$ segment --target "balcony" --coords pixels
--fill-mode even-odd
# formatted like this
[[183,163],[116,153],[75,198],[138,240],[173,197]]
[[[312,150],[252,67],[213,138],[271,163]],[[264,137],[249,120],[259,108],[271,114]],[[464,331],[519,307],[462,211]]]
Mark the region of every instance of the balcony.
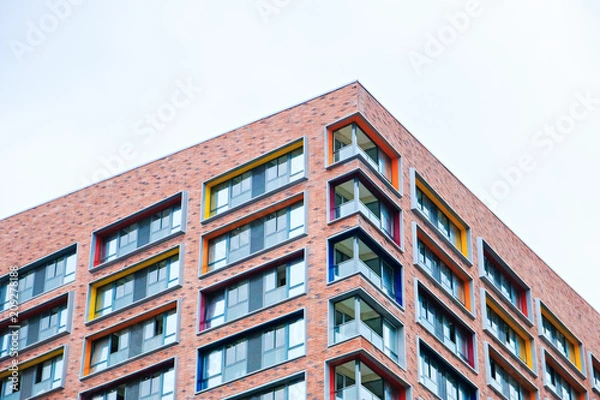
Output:
[[369,281],[382,290],[391,297],[395,297],[395,279],[394,268],[387,262],[370,248],[363,240],[357,237],[351,237],[334,244],[333,248],[334,256],[334,264],[332,270],[334,280],[346,277],[358,272],[364,275]]
[[365,338],[376,347],[386,354],[395,361],[398,362],[398,337],[397,333],[398,329],[360,297],[353,297],[337,302],[334,306],[334,315],[333,340],[336,343],[355,337],[359,335]]
[[389,181],[391,181],[391,160],[367,135],[355,122],[333,132],[333,158],[334,162],[342,161],[358,155],[362,158],[375,170],[385,177]]

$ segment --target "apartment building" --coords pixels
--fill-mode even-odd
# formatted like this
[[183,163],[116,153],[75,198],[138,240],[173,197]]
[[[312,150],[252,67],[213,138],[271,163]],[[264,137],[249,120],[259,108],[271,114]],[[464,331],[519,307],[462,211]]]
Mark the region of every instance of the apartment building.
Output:
[[141,399],[314,400],[399,400],[422,399],[589,400],[600,398],[600,316],[412,136],[358,81],[353,83],[189,148],[0,221],[0,398],[10,400],[35,398],[96,400]]

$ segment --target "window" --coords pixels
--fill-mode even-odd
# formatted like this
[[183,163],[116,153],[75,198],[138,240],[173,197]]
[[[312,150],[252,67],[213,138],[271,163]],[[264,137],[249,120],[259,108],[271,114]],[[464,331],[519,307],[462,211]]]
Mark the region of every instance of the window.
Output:
[[598,390],[600,390],[600,363],[593,362],[592,371],[593,369],[593,386]]
[[506,400],[526,400],[530,398],[529,393],[516,379],[511,376],[508,371],[498,364],[495,360],[490,358],[488,366],[490,379],[489,384],[498,392],[503,395]]
[[411,174],[413,192],[412,207],[419,214],[432,226],[439,235],[450,243],[457,252],[468,260],[470,256],[470,229],[430,187],[416,172],[413,168]]
[[490,283],[493,289],[526,317],[530,317],[530,305],[529,288],[519,279],[514,275],[508,265],[501,260],[490,247],[487,243],[480,238],[480,246],[479,250],[481,255],[480,264],[482,266],[480,274],[486,282]]
[[23,400],[46,393],[52,390],[60,388],[64,386],[63,378],[64,372],[63,353],[63,348],[40,357],[38,361],[32,361],[33,365],[18,369],[18,383],[14,385],[14,380],[10,370],[0,375],[1,379],[0,397],[4,400]]
[[238,335],[216,345],[200,349],[198,355],[199,379],[197,383],[197,390],[204,390],[241,377],[258,370],[269,367],[305,354],[305,329],[303,317],[293,317],[283,322],[256,329],[242,336]]
[[146,353],[176,341],[177,327],[177,319],[176,310],[173,309],[117,331],[100,337],[87,342],[91,347],[90,358],[85,373],[85,375],[103,370],[113,365],[118,364],[138,355]]
[[206,184],[207,202],[205,213],[205,219],[222,213],[230,209],[245,203],[261,195],[278,189],[305,176],[304,153],[303,142],[299,141],[254,162],[248,167],[243,168],[241,172],[237,169],[214,181]]
[[129,377],[125,382],[114,385],[109,385],[109,389],[102,389],[98,391],[93,391],[88,395],[83,395],[81,399],[88,400],[125,400],[129,399],[150,400],[175,400],[175,371],[173,367],[163,367],[153,372],[144,372],[140,374],[136,374],[133,378]]
[[358,156],[366,162],[372,169],[376,171],[396,188],[399,188],[398,179],[398,162],[399,158],[390,146],[381,139],[379,135],[361,116],[357,114],[342,122],[334,124],[328,128],[329,142],[330,151],[329,160],[330,164],[343,161]]
[[248,395],[243,395],[240,397],[231,398],[228,400],[306,400],[306,383],[304,377],[299,378],[293,378],[285,382],[271,385],[266,388],[255,391]]
[[149,297],[162,292],[179,284],[180,265],[179,260],[179,247],[155,258],[143,262],[125,271],[120,271],[114,276],[105,278],[91,285],[90,298],[92,305],[88,319],[92,320],[128,306]]
[[183,231],[185,223],[182,210],[185,200],[184,194],[179,194],[128,218],[94,233],[94,244],[93,267],[122,257],[142,247],[156,242],[173,234]]
[[533,369],[533,358],[531,346],[532,339],[526,335],[524,330],[517,325],[510,317],[504,313],[493,303],[488,298],[486,302],[485,315],[485,327],[487,331],[508,349],[512,354],[523,362],[531,369]]
[[204,308],[204,319],[200,325],[201,330],[215,327],[259,309],[266,307],[305,292],[306,267],[303,256],[262,272],[245,280],[237,282],[223,289],[201,295]]
[[8,325],[11,321],[6,321],[6,327],[0,331],[0,357],[8,356],[13,350],[12,342],[18,342],[18,351],[67,331],[69,311],[68,310],[68,300],[67,296],[63,296],[57,301],[52,301],[28,311],[20,315],[19,326],[18,330]]
[[574,388],[558,373],[556,369],[546,363],[545,372],[545,385],[559,397],[563,400],[576,400],[576,392]]
[[215,238],[208,239],[208,254],[205,272],[218,269],[263,249],[273,246],[302,234],[305,232],[305,211],[303,201],[288,207],[271,213],[263,217],[234,229]]
[[399,353],[402,349],[402,328],[397,323],[391,320],[380,311],[378,311],[367,301],[360,296],[355,296],[333,303],[333,340],[335,344],[359,335],[364,337],[396,362],[399,362]]
[[581,342],[575,338],[573,334],[557,320],[543,304],[540,305],[541,317],[541,333],[546,340],[563,356],[571,362],[579,371],[583,371],[583,366],[581,362]]
[[441,359],[441,357],[421,343],[420,345],[419,364],[419,381],[426,387],[438,396],[443,400],[474,400],[476,397],[476,388],[464,378],[454,369]]
[[[47,257],[28,266],[23,267],[18,270],[18,300],[19,304],[32,298],[48,292],[60,286],[74,281],[77,261],[76,247],[75,245]],[[0,311],[7,309],[10,304],[9,276],[6,276],[0,283]]]
[[342,364],[332,366],[330,375],[334,382],[332,386],[334,392],[330,394],[330,399],[343,400],[363,399],[398,400],[404,397],[404,389],[396,386],[376,372],[379,368],[374,368],[370,364],[359,359],[346,362]]
[[335,182],[331,184],[331,188],[330,199],[332,203],[330,215],[332,220],[344,217],[353,213],[359,211],[397,244],[400,245],[400,211],[388,201],[380,191],[359,174],[354,177],[341,182]]
[[417,246],[418,253],[417,264],[428,274],[446,291],[461,304],[470,310],[471,306],[470,301],[467,300],[467,295],[470,291],[469,284],[456,273],[454,269],[450,268],[437,254],[420,239],[418,239]]
[[453,352],[472,367],[475,367],[474,347],[475,349],[475,335],[462,324],[457,317],[444,309],[442,305],[420,287],[418,291],[419,306],[417,312],[419,322],[430,332],[441,341]]
[[329,281],[345,278],[356,273],[360,273],[367,278],[370,282],[396,301],[398,304],[402,305],[402,279],[401,266],[389,256],[384,251],[376,242],[360,229],[355,229],[329,240]]

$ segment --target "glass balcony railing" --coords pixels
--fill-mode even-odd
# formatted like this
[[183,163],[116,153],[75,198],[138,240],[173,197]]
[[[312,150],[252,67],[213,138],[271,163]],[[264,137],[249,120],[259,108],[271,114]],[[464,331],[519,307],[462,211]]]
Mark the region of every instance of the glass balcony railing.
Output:
[[353,385],[336,391],[336,400],[381,400],[384,398],[374,394],[365,387],[361,385]]
[[390,287],[384,287],[381,277],[361,260],[359,259],[350,259],[345,261],[334,266],[334,274],[336,279],[348,276],[354,273],[359,272],[366,276],[375,286],[389,290],[390,292],[394,289]]
[[376,347],[396,361],[397,361],[397,356],[396,352],[392,350],[392,348],[385,344],[382,336],[362,321],[354,320],[338,325],[333,328],[334,338],[334,342],[336,343],[359,335],[365,338]]

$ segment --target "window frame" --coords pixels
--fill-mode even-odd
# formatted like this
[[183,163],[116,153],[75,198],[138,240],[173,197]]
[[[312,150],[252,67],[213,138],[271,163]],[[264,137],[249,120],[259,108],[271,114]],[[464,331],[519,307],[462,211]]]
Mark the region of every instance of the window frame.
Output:
[[165,371],[174,370],[174,394],[177,395],[177,371],[178,357],[173,357],[162,361],[143,369],[109,381],[101,384],[101,385],[90,388],[86,388],[84,391],[79,393],[78,400],[92,400],[95,396],[104,395],[109,391],[137,379],[141,380],[143,377],[158,371]]
[[[436,379],[435,386],[438,387],[443,383],[443,394],[447,389],[447,381],[453,381],[458,394],[460,388],[458,384],[465,386],[472,390],[472,394],[469,400],[475,400],[479,398],[479,388],[462,373],[453,366],[434,350],[434,348],[417,335],[416,339],[417,343],[418,383],[428,391],[434,394],[438,398],[445,400],[452,399],[438,394],[437,390],[427,385],[427,382],[424,380],[422,371],[424,367],[423,364],[423,357],[425,356],[432,360],[436,364]],[[443,382],[440,382],[440,378],[443,378]],[[444,372],[440,372],[443,368]]]
[[[77,268],[79,260],[79,243],[77,242],[59,250],[44,256],[35,261],[16,269],[12,269],[6,274],[0,277],[0,295],[6,297],[2,300],[0,297],[0,312],[4,312],[10,309],[13,305],[11,301],[10,293],[18,293],[18,299],[12,298],[13,301],[18,301],[19,308],[25,303],[73,283],[77,281]],[[44,290],[25,299],[22,295],[20,288],[14,292],[10,287],[11,282],[20,281],[23,276],[32,276],[32,285],[34,285],[36,271],[43,275],[44,281],[46,278],[48,263],[64,257],[73,257],[74,270],[70,275],[73,280],[63,282],[57,286]],[[19,279],[12,280],[16,273]],[[65,271],[66,269],[66,259],[65,261]]]
[[[173,301],[170,301],[148,311],[112,325],[100,331],[91,334],[84,337],[84,348],[82,354],[82,359],[79,379],[82,381],[114,369],[119,366],[131,363],[133,361],[147,356],[156,352],[177,344],[180,340],[181,318],[181,299]],[[125,332],[129,335],[132,327],[139,326],[140,338],[145,344],[148,340],[142,338],[144,334],[145,326],[147,322],[153,320],[158,316],[165,318],[173,311],[175,328],[174,339],[168,343],[163,340],[162,344],[144,352],[143,344],[140,345],[140,352],[132,356],[111,364],[109,363],[111,342],[110,340],[111,336],[117,334]],[[94,347],[97,342],[108,338],[107,366],[102,369],[92,371],[92,362]],[[163,324],[163,331],[161,334],[165,340],[165,336],[167,326]]]
[[[570,368],[574,371],[581,377],[586,377],[586,364],[584,361],[584,347],[583,342],[576,337],[569,328],[567,328],[555,314],[538,298],[536,299],[537,309],[538,335],[562,360],[566,361]],[[546,334],[544,320],[547,320],[556,331],[564,337],[565,341],[573,346],[573,353],[574,359],[563,353],[555,342],[555,339]]]
[[[307,332],[306,313],[306,309],[303,308],[290,313],[276,318],[252,327],[237,333],[199,347],[196,350],[196,366],[195,395],[203,393],[247,377],[268,369],[272,369],[280,365],[306,356],[307,341],[308,337]],[[228,380],[224,379],[225,373],[225,351],[230,345],[245,342],[252,338],[260,341],[262,347],[265,334],[272,330],[282,326],[286,326],[286,347],[288,355],[290,350],[289,344],[290,340],[289,329],[291,325],[302,320],[303,330],[303,353],[270,365],[263,365],[263,354],[260,355],[260,366],[257,370],[247,371],[241,375]],[[221,381],[209,387],[204,386],[207,378],[204,375],[205,365],[208,355],[216,352],[220,352],[221,361],[220,370]],[[248,359],[249,355],[247,352],[244,359]],[[250,348],[246,343],[246,351]]]
[[[358,337],[363,337],[395,363],[401,367],[406,369],[406,349],[405,326],[403,322],[397,318],[363,288],[356,288],[328,299],[329,308],[328,327],[328,347],[332,347]],[[396,336],[395,343],[397,347],[396,352],[396,360],[385,351],[385,338],[381,335],[382,345],[383,349],[379,347],[368,338],[360,334],[360,329],[353,335],[336,341],[334,332],[335,324],[335,304],[349,299],[353,299],[356,305],[357,299],[364,302],[376,312],[380,315],[382,319],[394,327]],[[355,315],[361,312],[355,309]]]
[[[223,400],[249,400],[256,396],[261,396],[268,393],[283,386],[287,388],[291,385],[301,382],[304,382],[306,388],[306,377],[307,373],[305,370],[298,373],[293,374],[259,386],[248,389],[244,391],[224,398]],[[286,398],[291,399],[288,395]]]
[[[414,168],[410,168],[410,173],[411,205],[411,209],[435,234],[438,237],[466,264],[470,267],[473,267],[472,236],[471,228],[427,182]],[[438,210],[451,222],[456,225],[461,234],[460,243],[461,241],[461,248],[457,247],[456,243],[453,243],[441,230],[420,208],[418,201],[417,190],[420,190]]]
[[[34,307],[26,310],[19,314],[19,327],[29,326],[24,323],[32,318],[42,320],[40,313],[51,312],[58,307],[65,306],[64,310],[66,321],[64,329],[44,338],[39,339],[42,329],[38,323],[38,340],[21,348],[18,348],[18,353],[20,354],[28,350],[46,343],[53,341],[58,338],[71,333],[73,320],[73,314],[74,292],[68,292]],[[1,361],[11,356],[11,352],[15,350],[11,345],[11,333],[14,328],[10,329],[14,322],[9,317],[0,322],[0,334],[6,332],[4,335],[0,335],[0,341],[4,341],[4,337],[8,338],[6,343],[7,349],[2,348],[3,344],[0,343],[0,359]],[[19,329],[19,343],[22,339],[22,335]],[[27,333],[30,333],[28,328]]]
[[[394,192],[397,196],[401,197],[403,188],[401,171],[402,157],[386,139],[381,135],[361,112],[358,111],[341,118],[329,124],[324,127],[324,144],[325,164],[327,169],[335,168],[336,166],[348,163],[356,159],[360,159],[372,171],[377,175],[384,184]],[[386,155],[389,160],[390,164],[391,179],[387,179],[384,174],[374,167],[360,152],[356,152],[352,155],[339,161],[334,161],[334,151],[333,132],[352,124],[356,124],[377,148]],[[378,160],[378,166],[380,161]]]
[[[33,394],[34,386],[40,382],[31,381],[31,389],[32,393],[29,398],[36,398],[60,391],[65,389],[67,371],[66,362],[68,359],[69,345],[61,345],[63,346],[53,348],[31,359],[29,359],[18,364],[19,378],[19,391],[21,388],[21,384],[22,380],[21,375],[24,371],[33,368],[38,368],[43,365],[46,361],[61,359],[53,362],[51,369],[52,371],[56,371],[56,363],[61,362],[62,371],[59,373],[60,379],[58,386],[49,389],[38,393]],[[5,370],[0,375],[0,379],[2,381],[11,375],[11,370]],[[4,385],[4,381],[0,385],[0,391],[3,391]]]
[[[404,311],[405,301],[404,266],[377,242],[369,237],[368,233],[360,227],[354,227],[341,232],[327,238],[327,284],[329,285],[343,281],[355,275],[359,274],[382,294],[393,301],[393,302],[400,310]],[[382,273],[380,277],[381,285],[374,282],[360,270],[356,270],[345,276],[335,278],[334,268],[335,264],[335,244],[348,239],[353,239],[353,258],[355,261],[358,257],[356,250],[358,246],[357,241],[360,240],[374,253],[394,271],[393,287],[394,291],[393,296],[382,287],[384,282],[384,273],[383,266],[381,268]]]
[[566,383],[573,392],[573,396],[572,400],[587,400],[587,388],[563,366],[561,364],[546,348],[541,346],[542,371],[541,371],[544,388],[559,399],[562,400],[562,397],[548,380],[548,368],[549,366],[562,381],[562,383]]
[[[91,247],[89,263],[89,271],[94,272],[119,262],[123,260],[182,234],[185,234],[187,227],[187,217],[188,195],[186,191],[180,191],[175,194],[148,206],[132,214],[130,214],[110,224],[92,232],[91,237]],[[116,253],[115,258],[107,260],[105,256],[103,256],[107,243],[114,238],[116,233],[121,231],[148,219],[148,242],[135,247],[131,250],[122,254]],[[171,229],[177,229],[158,238],[151,239],[152,219],[155,215],[178,206],[179,206],[180,221],[178,226],[172,226]]]
[[[303,295],[307,294],[308,266],[306,258],[307,249],[302,249],[253,268],[234,277],[221,281],[214,285],[203,288],[199,291],[197,334],[200,334],[210,330],[217,329],[239,319],[244,318]],[[265,299],[266,291],[262,295],[262,306],[237,317],[230,319],[226,318],[227,299],[226,293],[231,286],[236,286],[243,282],[250,282],[251,279],[257,279],[260,275],[264,291],[266,276],[281,267],[285,267],[286,271],[286,297],[267,304]],[[207,308],[209,300],[223,292],[223,313],[218,316],[224,315],[225,321],[214,326],[205,327],[207,315]],[[302,285],[298,284],[291,288],[291,267],[298,265],[302,268],[304,291],[289,295],[290,291]],[[281,290],[280,287],[273,291]]]
[[380,361],[368,353],[363,348],[349,353],[343,354],[334,358],[325,361],[326,372],[325,375],[325,399],[336,400],[336,378],[335,369],[339,366],[351,362],[357,363],[363,364],[381,378],[387,385],[392,387],[396,392],[393,400],[410,399],[412,392],[412,386],[399,375],[398,372],[391,369]]
[[[443,291],[450,299],[455,304],[472,319],[475,319],[474,280],[472,276],[466,271],[441,247],[433,239],[415,220],[412,224],[413,263],[427,278],[432,284]],[[449,288],[442,283],[442,270],[440,266],[440,280],[438,281],[435,275],[431,272],[427,266],[422,264],[420,260],[420,242],[426,245],[430,252],[440,260],[454,275],[458,280],[462,281],[462,290],[465,298],[464,303],[451,292]]]
[[486,365],[486,383],[494,392],[505,400],[510,400],[510,396],[508,396],[500,389],[496,387],[493,381],[495,381],[491,375],[491,362],[493,361],[498,367],[504,371],[509,378],[509,386],[510,384],[510,378],[517,383],[523,393],[522,400],[535,400],[539,398],[539,391],[536,385],[533,383],[508,361],[503,357],[501,353],[488,342],[484,342],[484,357]]
[[[201,212],[201,223],[206,223],[248,205],[249,203],[254,202],[302,182],[306,180],[308,176],[308,154],[307,149],[308,141],[306,136],[292,141],[274,149],[265,154],[258,156],[241,165],[228,170],[202,183],[202,194],[203,204]],[[212,198],[215,188],[231,181],[241,175],[263,167],[265,180],[264,182],[265,188],[264,192],[240,202],[216,214],[212,214]],[[287,163],[288,169],[288,175],[290,175],[292,164],[289,156],[298,149],[302,149],[304,168],[302,175],[281,185],[271,189],[267,189],[267,164],[285,155],[288,155]],[[228,199],[228,205],[231,201],[231,186],[229,183],[227,195]]]
[[[371,224],[387,239],[397,247],[399,251],[404,252],[403,234],[403,225],[402,210],[385,192],[378,188],[372,179],[360,169],[355,169],[345,174],[328,181],[327,200],[327,217],[328,225],[356,214],[360,214]],[[368,216],[360,207],[360,199],[356,196],[359,189],[359,185],[362,185],[373,194],[374,197],[388,209],[389,216],[388,217],[392,225],[392,231],[388,233],[383,227],[384,213],[382,208],[378,216],[375,217],[380,221],[379,225]],[[347,183],[352,181],[353,187],[353,200],[343,204],[354,203],[354,210],[338,217],[335,204],[336,198],[335,189],[339,186]]]
[[[266,207],[246,216],[244,216],[228,224],[210,232],[203,234],[200,239],[201,244],[199,268],[199,279],[205,277],[223,270],[264,253],[306,236],[308,231],[308,197],[306,192],[300,192],[285,199],[273,205]],[[228,260],[229,248],[229,240],[230,234],[238,228],[248,226],[250,231],[250,225],[259,223],[262,227],[262,248],[253,248],[253,243],[251,239],[249,243],[249,253],[239,258],[232,260]],[[282,210],[286,210],[287,230],[287,238],[281,242],[266,246],[265,241],[265,223],[268,216]],[[210,256],[213,252],[214,244],[219,239],[225,242],[223,254],[225,254],[224,258],[210,261]],[[302,224],[292,229],[291,221],[295,210],[302,208],[303,212]],[[294,233],[292,232],[302,227],[302,232]],[[224,264],[217,264],[224,260]],[[251,237],[252,233],[247,234]]]
[[[484,331],[491,337],[493,341],[501,346],[514,359],[530,373],[537,377],[538,372],[537,367],[537,347],[534,342],[534,338],[525,327],[524,327],[501,306],[503,305],[482,287],[480,293],[482,308],[482,326]],[[488,306],[513,333],[514,331],[516,336],[522,340],[524,345],[523,353],[527,359],[523,360],[519,354],[515,354],[508,344],[504,343],[504,341],[496,335],[493,329],[488,326],[488,314],[487,310]]]
[[[443,344],[453,355],[475,372],[479,371],[478,360],[477,334],[466,322],[449,307],[436,299],[436,295],[421,281],[417,278],[414,278],[415,284],[415,303],[416,322],[420,325],[432,336],[439,342]],[[465,359],[458,351],[458,343],[455,344],[456,349],[452,349],[445,341],[445,337],[441,338],[435,330],[437,320],[433,322],[430,327],[422,321],[421,314],[421,299],[423,293],[429,300],[440,312],[448,317],[454,325],[460,325],[460,329],[470,337],[466,338],[471,342],[466,344],[468,347],[468,359]],[[443,329],[441,334],[444,335]]]
[[[88,326],[93,323],[106,319],[118,312],[122,312],[138,305],[146,302],[182,287],[182,280],[184,264],[185,250],[185,244],[180,244],[168,249],[125,268],[98,279],[92,281],[88,283],[85,325]],[[169,288],[169,278],[167,275],[167,287],[164,289],[136,300],[132,300],[131,303],[119,308],[115,308],[111,311],[105,314],[96,316],[96,305],[100,289],[106,285],[113,284],[120,280],[130,276],[135,280],[135,274],[140,271],[147,270],[166,260],[170,260],[177,255],[178,258],[178,282]],[[168,265],[171,267],[172,263]]]
[[[528,326],[532,327],[534,319],[533,305],[531,289],[497,253],[482,237],[477,237],[477,243],[479,270],[479,278],[486,283],[492,291],[508,305],[517,316],[525,322]],[[495,265],[494,266],[500,273],[505,275],[512,283],[520,289],[521,302],[521,306],[525,308],[525,312],[511,301],[507,296],[487,274],[485,262],[486,255],[492,258]]]

